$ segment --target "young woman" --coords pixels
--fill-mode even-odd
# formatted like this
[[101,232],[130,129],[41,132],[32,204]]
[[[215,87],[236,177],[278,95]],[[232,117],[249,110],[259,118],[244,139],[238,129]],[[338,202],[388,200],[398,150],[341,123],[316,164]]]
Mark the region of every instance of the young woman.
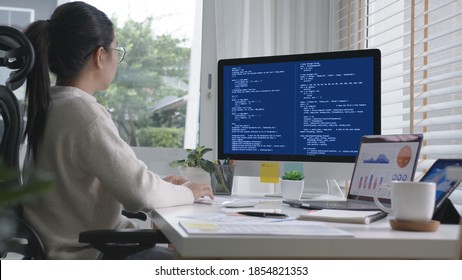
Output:
[[[28,153],[32,162],[38,170],[50,172],[55,175],[55,186],[52,191],[24,205],[24,217],[38,232],[44,243],[47,257],[53,259],[89,259],[97,257],[98,252],[87,245],[78,243],[78,234],[86,230],[110,228],[134,228],[134,224],[120,214],[122,209],[133,212],[150,210],[154,208],[190,204],[198,197],[207,196],[213,197],[210,185],[187,182],[180,177],[172,176],[163,179],[148,170],[145,164],[137,159],[131,148],[121,139],[115,126],[108,113],[93,97],[95,91],[107,89],[115,76],[117,65],[125,55],[124,49],[117,46],[113,25],[105,14],[92,6],[82,2],[71,2],[59,6],[48,20],[39,20],[28,26],[24,32],[33,45],[36,53],[36,61],[33,69],[28,76],[26,94],[28,104],[27,113],[28,119],[25,132],[28,142]],[[49,72],[53,73],[57,79],[55,87],[50,85]]]

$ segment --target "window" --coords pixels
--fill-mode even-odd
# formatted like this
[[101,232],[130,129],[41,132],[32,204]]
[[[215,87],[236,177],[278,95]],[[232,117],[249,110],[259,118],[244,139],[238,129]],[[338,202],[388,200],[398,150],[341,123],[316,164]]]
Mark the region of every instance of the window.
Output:
[[34,20],[35,14],[34,10],[32,9],[28,9],[12,7],[5,7],[0,6],[0,25],[4,25],[16,27],[22,27],[27,25]]
[[404,1],[388,0],[333,0],[332,43],[331,49],[336,50],[371,48],[379,48],[382,52],[382,134],[403,133],[423,133],[424,141],[420,156],[419,171],[425,170],[438,158],[462,158],[462,0],[408,0]]
[[[116,76],[112,84],[108,90],[95,93],[95,97],[107,108],[118,128],[121,136],[132,146],[183,148],[184,137],[187,115],[186,107],[189,98],[190,58],[195,16],[196,1],[183,1],[179,0],[169,1],[149,0],[139,1],[127,0],[119,1],[85,0],[90,4],[105,12],[113,21],[116,26],[116,34],[118,45],[124,47],[127,52],[124,60],[119,64]],[[189,121],[197,124],[197,119]]]

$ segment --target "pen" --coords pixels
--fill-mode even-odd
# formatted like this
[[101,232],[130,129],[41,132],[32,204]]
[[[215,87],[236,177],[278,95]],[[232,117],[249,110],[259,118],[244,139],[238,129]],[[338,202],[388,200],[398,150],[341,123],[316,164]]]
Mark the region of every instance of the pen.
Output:
[[245,211],[243,212],[238,212],[238,214],[249,216],[261,217],[270,218],[285,218],[289,217],[285,214],[278,213],[260,212]]
[[302,203],[299,207],[304,209],[315,210],[322,210],[323,208],[321,207],[308,204]]
[[312,210],[321,210],[324,208],[322,207],[321,207],[304,203],[300,201],[284,200],[283,203],[286,203],[293,207],[305,209]]

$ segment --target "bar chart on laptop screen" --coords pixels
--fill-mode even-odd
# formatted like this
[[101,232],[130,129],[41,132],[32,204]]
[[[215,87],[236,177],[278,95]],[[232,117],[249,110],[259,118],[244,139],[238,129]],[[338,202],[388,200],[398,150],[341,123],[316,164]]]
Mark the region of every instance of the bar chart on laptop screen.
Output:
[[[361,151],[358,157],[357,165],[351,187],[351,194],[369,196],[373,196],[376,188],[381,184],[393,181],[411,181],[414,170],[414,164],[418,143],[368,143],[361,146]],[[380,197],[389,197],[389,194],[385,188],[378,191]]]

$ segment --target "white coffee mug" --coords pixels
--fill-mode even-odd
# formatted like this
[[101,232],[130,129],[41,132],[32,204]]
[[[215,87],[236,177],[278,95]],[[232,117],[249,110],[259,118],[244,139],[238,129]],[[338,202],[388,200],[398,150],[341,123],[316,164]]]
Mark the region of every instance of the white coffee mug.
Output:
[[[436,192],[436,185],[432,182],[412,182],[404,181],[406,182],[399,181],[401,182],[393,182],[388,185],[381,185],[376,188],[374,195],[374,201],[380,209],[391,214],[396,220],[405,221],[410,221],[429,222],[432,218],[434,212]],[[391,192],[391,208],[385,207],[378,199],[378,193],[380,189],[389,189]]]

